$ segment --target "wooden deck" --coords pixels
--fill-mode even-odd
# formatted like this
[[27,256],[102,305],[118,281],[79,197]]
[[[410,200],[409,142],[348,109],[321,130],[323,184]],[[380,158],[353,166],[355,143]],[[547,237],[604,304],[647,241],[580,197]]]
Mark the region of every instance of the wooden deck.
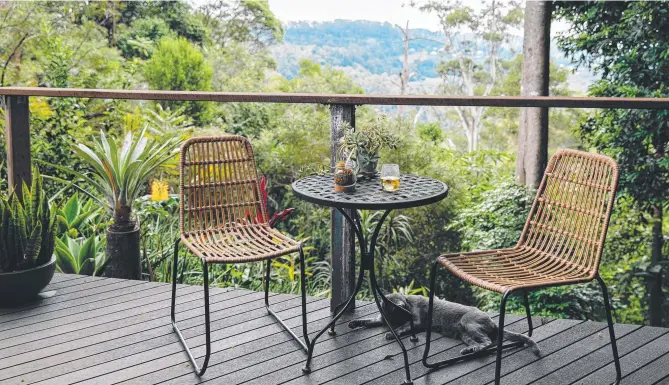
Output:
[[[333,338],[326,334],[318,341],[311,374],[303,375],[301,371],[305,355],[264,310],[262,294],[250,291],[212,288],[211,293],[212,339],[213,352],[207,373],[199,380],[193,373],[176,335],[172,332],[169,315],[170,284],[57,274],[46,291],[47,298],[21,308],[0,309],[0,384],[195,384],[199,383],[218,384],[399,384],[403,379],[402,359],[395,341],[385,341],[383,328],[351,331],[344,324],[347,320],[376,313],[374,304],[361,303],[354,313],[342,320],[338,335]],[[615,378],[606,324],[571,320],[548,320],[537,317],[534,337],[544,355],[540,360],[525,349],[507,351],[503,362],[504,384],[608,384]],[[619,324],[616,329],[625,384],[669,384],[669,329]],[[490,356],[429,373],[420,362],[424,341],[422,334],[416,344],[406,340],[415,384],[487,384],[493,379],[494,359]],[[180,286],[177,309],[180,327],[197,357],[204,354],[204,337],[202,295],[201,287]],[[300,306],[298,296],[275,294],[271,300],[279,314],[300,333]],[[309,299],[309,330],[313,332],[323,327],[330,318],[328,299]],[[434,334],[432,351],[437,359],[458,354],[462,343]],[[507,327],[523,333],[527,325],[523,317],[509,316]]]

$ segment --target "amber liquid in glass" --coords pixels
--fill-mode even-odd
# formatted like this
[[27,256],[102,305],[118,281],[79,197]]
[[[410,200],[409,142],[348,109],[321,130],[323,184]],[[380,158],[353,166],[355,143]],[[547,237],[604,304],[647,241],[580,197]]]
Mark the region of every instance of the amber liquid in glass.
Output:
[[382,186],[384,191],[393,192],[398,190],[400,186],[400,178],[398,177],[390,176],[388,177],[383,177],[381,178],[382,182]]

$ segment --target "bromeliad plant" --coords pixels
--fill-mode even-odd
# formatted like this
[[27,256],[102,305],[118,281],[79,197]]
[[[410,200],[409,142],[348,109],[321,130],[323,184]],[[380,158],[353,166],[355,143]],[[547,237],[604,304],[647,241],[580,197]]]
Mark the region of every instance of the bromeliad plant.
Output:
[[[289,208],[281,211],[277,211],[271,216],[273,217],[267,219],[269,226],[274,228],[284,221],[286,221],[295,209],[293,208]],[[260,178],[259,184],[261,195],[261,200],[265,208],[267,208],[268,214],[269,216],[268,202],[267,179],[264,175]],[[261,210],[257,210],[255,219],[253,218],[250,212],[246,209],[246,215],[250,222],[256,223],[260,223],[265,222],[263,215]]]
[[34,176],[30,190],[24,182],[22,189],[22,203],[14,193],[7,199],[0,198],[0,272],[7,272],[24,270],[40,266],[50,261],[54,251],[55,233],[57,224],[55,214],[44,195],[41,176],[38,169],[34,168],[33,172]]
[[136,223],[132,216],[132,205],[146,185],[151,174],[168,161],[174,159],[180,142],[180,137],[172,137],[159,140],[151,139],[146,136],[147,128],[145,128],[136,136],[131,132],[127,133],[122,144],[117,144],[115,140],[109,140],[101,130],[99,139],[95,139],[92,148],[80,143],[72,149],[94,170],[90,176],[76,171],[57,166],[60,169],[81,179],[94,189],[96,193],[78,187],[96,200],[100,194],[105,198],[99,202],[109,208],[113,215],[113,224],[110,228],[115,231],[131,231],[136,228]]

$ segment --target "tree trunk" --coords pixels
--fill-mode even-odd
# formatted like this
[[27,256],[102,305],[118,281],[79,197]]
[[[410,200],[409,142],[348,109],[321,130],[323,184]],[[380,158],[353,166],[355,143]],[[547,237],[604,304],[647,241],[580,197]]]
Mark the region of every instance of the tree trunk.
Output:
[[[397,25],[402,33],[403,37],[403,45],[404,49],[403,64],[402,72],[400,74],[400,94],[405,95],[408,87],[409,75],[409,62],[408,58],[409,44],[409,22],[407,19],[406,28],[402,28],[401,26]],[[398,117],[402,118],[404,106],[400,105],[398,108]]]
[[[648,285],[649,297],[649,325],[654,326],[662,326],[663,305],[664,299],[662,288],[662,271],[660,270],[656,275],[650,278]],[[662,261],[663,235],[662,229],[663,221],[663,210],[662,206],[658,205],[653,207],[652,212],[652,232],[651,255],[651,266],[655,266]]]
[[[527,1],[525,11],[521,92],[521,96],[548,96],[549,88],[550,38],[550,30],[552,3],[548,1]],[[517,183],[534,187],[539,187],[548,159],[548,108],[521,108],[516,167],[516,177]]]

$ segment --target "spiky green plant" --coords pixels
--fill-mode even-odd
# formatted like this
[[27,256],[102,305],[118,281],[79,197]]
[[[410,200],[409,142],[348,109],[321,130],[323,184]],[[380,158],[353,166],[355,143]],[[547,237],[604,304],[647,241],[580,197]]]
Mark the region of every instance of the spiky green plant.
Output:
[[44,195],[41,176],[38,169],[34,168],[33,172],[34,176],[30,190],[24,182],[22,188],[22,201],[14,194],[5,199],[0,198],[0,272],[8,272],[28,269],[42,265],[50,261],[54,251],[56,226],[55,211],[50,205]]
[[66,233],[60,238],[56,238],[56,254],[57,258],[56,265],[58,271],[64,273],[71,274],[100,275],[104,269],[108,260],[104,251],[105,239],[97,235],[93,235],[87,238],[82,237],[77,239],[72,239]]
[[159,140],[148,138],[146,126],[138,135],[128,131],[121,146],[114,140],[109,140],[101,130],[99,139],[93,139],[94,144],[91,148],[81,143],[72,148],[92,169],[92,174],[86,174],[59,166],[54,166],[82,180],[94,189],[96,193],[91,192],[79,187],[81,191],[96,199],[101,195],[105,198],[99,202],[109,208],[113,215],[113,228],[119,230],[127,230],[135,227],[135,222],[131,217],[133,204],[148,181],[150,175],[167,161],[174,158],[180,142],[180,137],[172,137]]

